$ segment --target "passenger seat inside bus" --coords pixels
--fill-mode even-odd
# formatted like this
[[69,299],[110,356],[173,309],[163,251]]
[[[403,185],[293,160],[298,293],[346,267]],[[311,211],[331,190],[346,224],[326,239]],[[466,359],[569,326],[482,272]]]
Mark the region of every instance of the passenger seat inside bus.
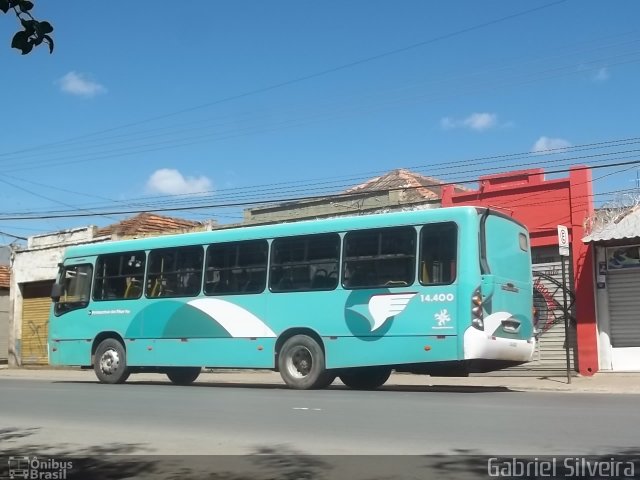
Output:
[[355,271],[350,275],[346,283],[346,286],[351,287],[362,287],[372,285],[376,283],[376,276],[374,272],[372,272],[370,268],[365,266],[356,267]]
[[127,284],[126,289],[124,294],[124,298],[140,298],[142,291],[142,287],[141,283],[138,279],[134,278],[127,278]]

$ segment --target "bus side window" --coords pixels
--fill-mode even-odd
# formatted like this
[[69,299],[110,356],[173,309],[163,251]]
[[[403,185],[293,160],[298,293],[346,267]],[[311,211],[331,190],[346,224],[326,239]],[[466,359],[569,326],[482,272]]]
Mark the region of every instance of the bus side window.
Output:
[[444,222],[425,225],[422,229],[420,240],[420,284],[427,285],[449,284],[455,281],[457,274],[457,225],[452,222]]
[[162,249],[151,251],[149,258],[147,297],[190,297],[198,295],[201,287],[204,252],[201,246],[182,247]]
[[332,290],[337,287],[337,273],[339,264],[340,248],[340,238],[338,234],[331,233],[279,238],[273,241],[270,269],[270,289],[275,292],[312,291]]
[[127,285],[125,291],[124,298],[139,298],[142,291],[142,287],[141,282],[137,279],[133,277],[126,278]]
[[94,300],[98,301],[109,300],[132,299],[140,298],[142,294],[142,285],[144,274],[146,255],[144,251],[136,251],[113,254],[100,255],[97,260],[96,265],[95,287],[93,294]]
[[397,287],[407,286],[413,284],[415,280],[416,242],[416,231],[414,227],[393,227],[389,228],[355,231],[349,232],[345,235],[343,269],[344,273],[343,284],[344,288],[364,288]]
[[421,271],[420,275],[421,283],[426,284],[430,283],[429,271],[427,265],[426,261],[423,260],[420,262],[421,266]]
[[204,290],[205,295],[221,295],[254,294],[261,292],[265,289],[268,245],[266,240],[251,240],[216,244],[212,244],[207,248],[205,266],[207,272],[205,281]]

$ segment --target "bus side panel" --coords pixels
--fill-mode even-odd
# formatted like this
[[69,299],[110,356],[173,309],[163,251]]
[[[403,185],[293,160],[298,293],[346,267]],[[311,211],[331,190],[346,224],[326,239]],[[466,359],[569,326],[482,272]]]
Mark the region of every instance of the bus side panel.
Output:
[[59,341],[53,341],[49,343],[49,364],[55,366],[65,365],[76,366],[89,366],[91,363],[91,341],[83,340],[61,340]]
[[225,366],[272,368],[274,361],[275,334],[264,322],[265,299],[263,295],[236,296],[141,299],[135,303],[137,311],[125,308],[127,301],[113,302],[116,311],[130,311],[124,335],[128,366]]
[[[98,304],[99,308],[95,308],[97,304],[92,302],[88,307],[71,311],[55,317],[51,312],[49,328],[49,336],[50,364],[55,365],[91,365],[91,350],[94,340],[98,334],[105,331],[114,332],[121,337],[124,337],[132,318],[132,305],[130,301],[127,309],[117,308],[112,304],[107,309],[103,304]],[[53,348],[58,348],[54,352]]]
[[171,366],[194,366],[228,368],[274,368],[274,362],[275,338],[192,338],[190,339],[129,339],[125,341],[129,366],[142,367]]
[[444,361],[456,358],[458,345],[456,336],[421,336],[349,337],[339,337],[335,339],[324,338],[327,368],[339,368],[378,365],[394,365],[429,362]]
[[456,285],[426,287],[416,284],[407,287],[392,289],[387,288],[348,290],[338,289],[325,292],[294,292],[286,294],[270,294],[268,301],[268,324],[276,333],[281,333],[290,328],[309,328],[323,337],[334,336],[349,336],[373,338],[395,336],[406,337],[414,335],[455,335],[457,330]]

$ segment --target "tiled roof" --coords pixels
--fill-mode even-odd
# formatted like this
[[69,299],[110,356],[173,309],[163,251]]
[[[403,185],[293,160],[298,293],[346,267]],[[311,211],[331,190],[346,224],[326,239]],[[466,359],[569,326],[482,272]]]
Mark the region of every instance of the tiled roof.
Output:
[[123,237],[144,236],[158,234],[175,233],[189,231],[204,225],[200,222],[192,221],[178,218],[170,217],[149,213],[141,213],[135,216],[117,223],[98,229],[95,236],[105,236],[109,235]]
[[[382,176],[374,178],[364,183],[348,189],[345,193],[351,193],[373,191],[404,190],[405,201],[415,201],[437,199],[441,197],[441,185],[444,181],[431,177],[424,176],[406,169],[396,169]],[[456,186],[456,190],[464,191],[464,188]]]
[[10,270],[8,266],[4,266],[0,265],[0,288],[10,288]]
[[582,239],[584,243],[613,240],[630,239],[640,237],[640,206],[634,206],[616,219],[610,222],[595,228],[589,235]]

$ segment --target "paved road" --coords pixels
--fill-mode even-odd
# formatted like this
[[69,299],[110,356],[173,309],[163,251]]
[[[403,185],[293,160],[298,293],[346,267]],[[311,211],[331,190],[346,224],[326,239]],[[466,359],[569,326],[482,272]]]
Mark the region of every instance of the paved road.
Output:
[[359,392],[336,387],[321,391],[294,391],[271,385],[244,386],[200,383],[190,387],[179,387],[163,382],[133,382],[123,385],[102,385],[92,381],[61,381],[0,378],[0,450],[14,452],[82,452],[180,454],[224,454],[251,453],[263,449],[312,454],[445,454],[455,452],[504,455],[579,454],[609,454],[636,450],[639,434],[638,396],[632,395],[572,394],[496,391],[490,388],[470,391],[425,390],[399,387],[391,391]]

